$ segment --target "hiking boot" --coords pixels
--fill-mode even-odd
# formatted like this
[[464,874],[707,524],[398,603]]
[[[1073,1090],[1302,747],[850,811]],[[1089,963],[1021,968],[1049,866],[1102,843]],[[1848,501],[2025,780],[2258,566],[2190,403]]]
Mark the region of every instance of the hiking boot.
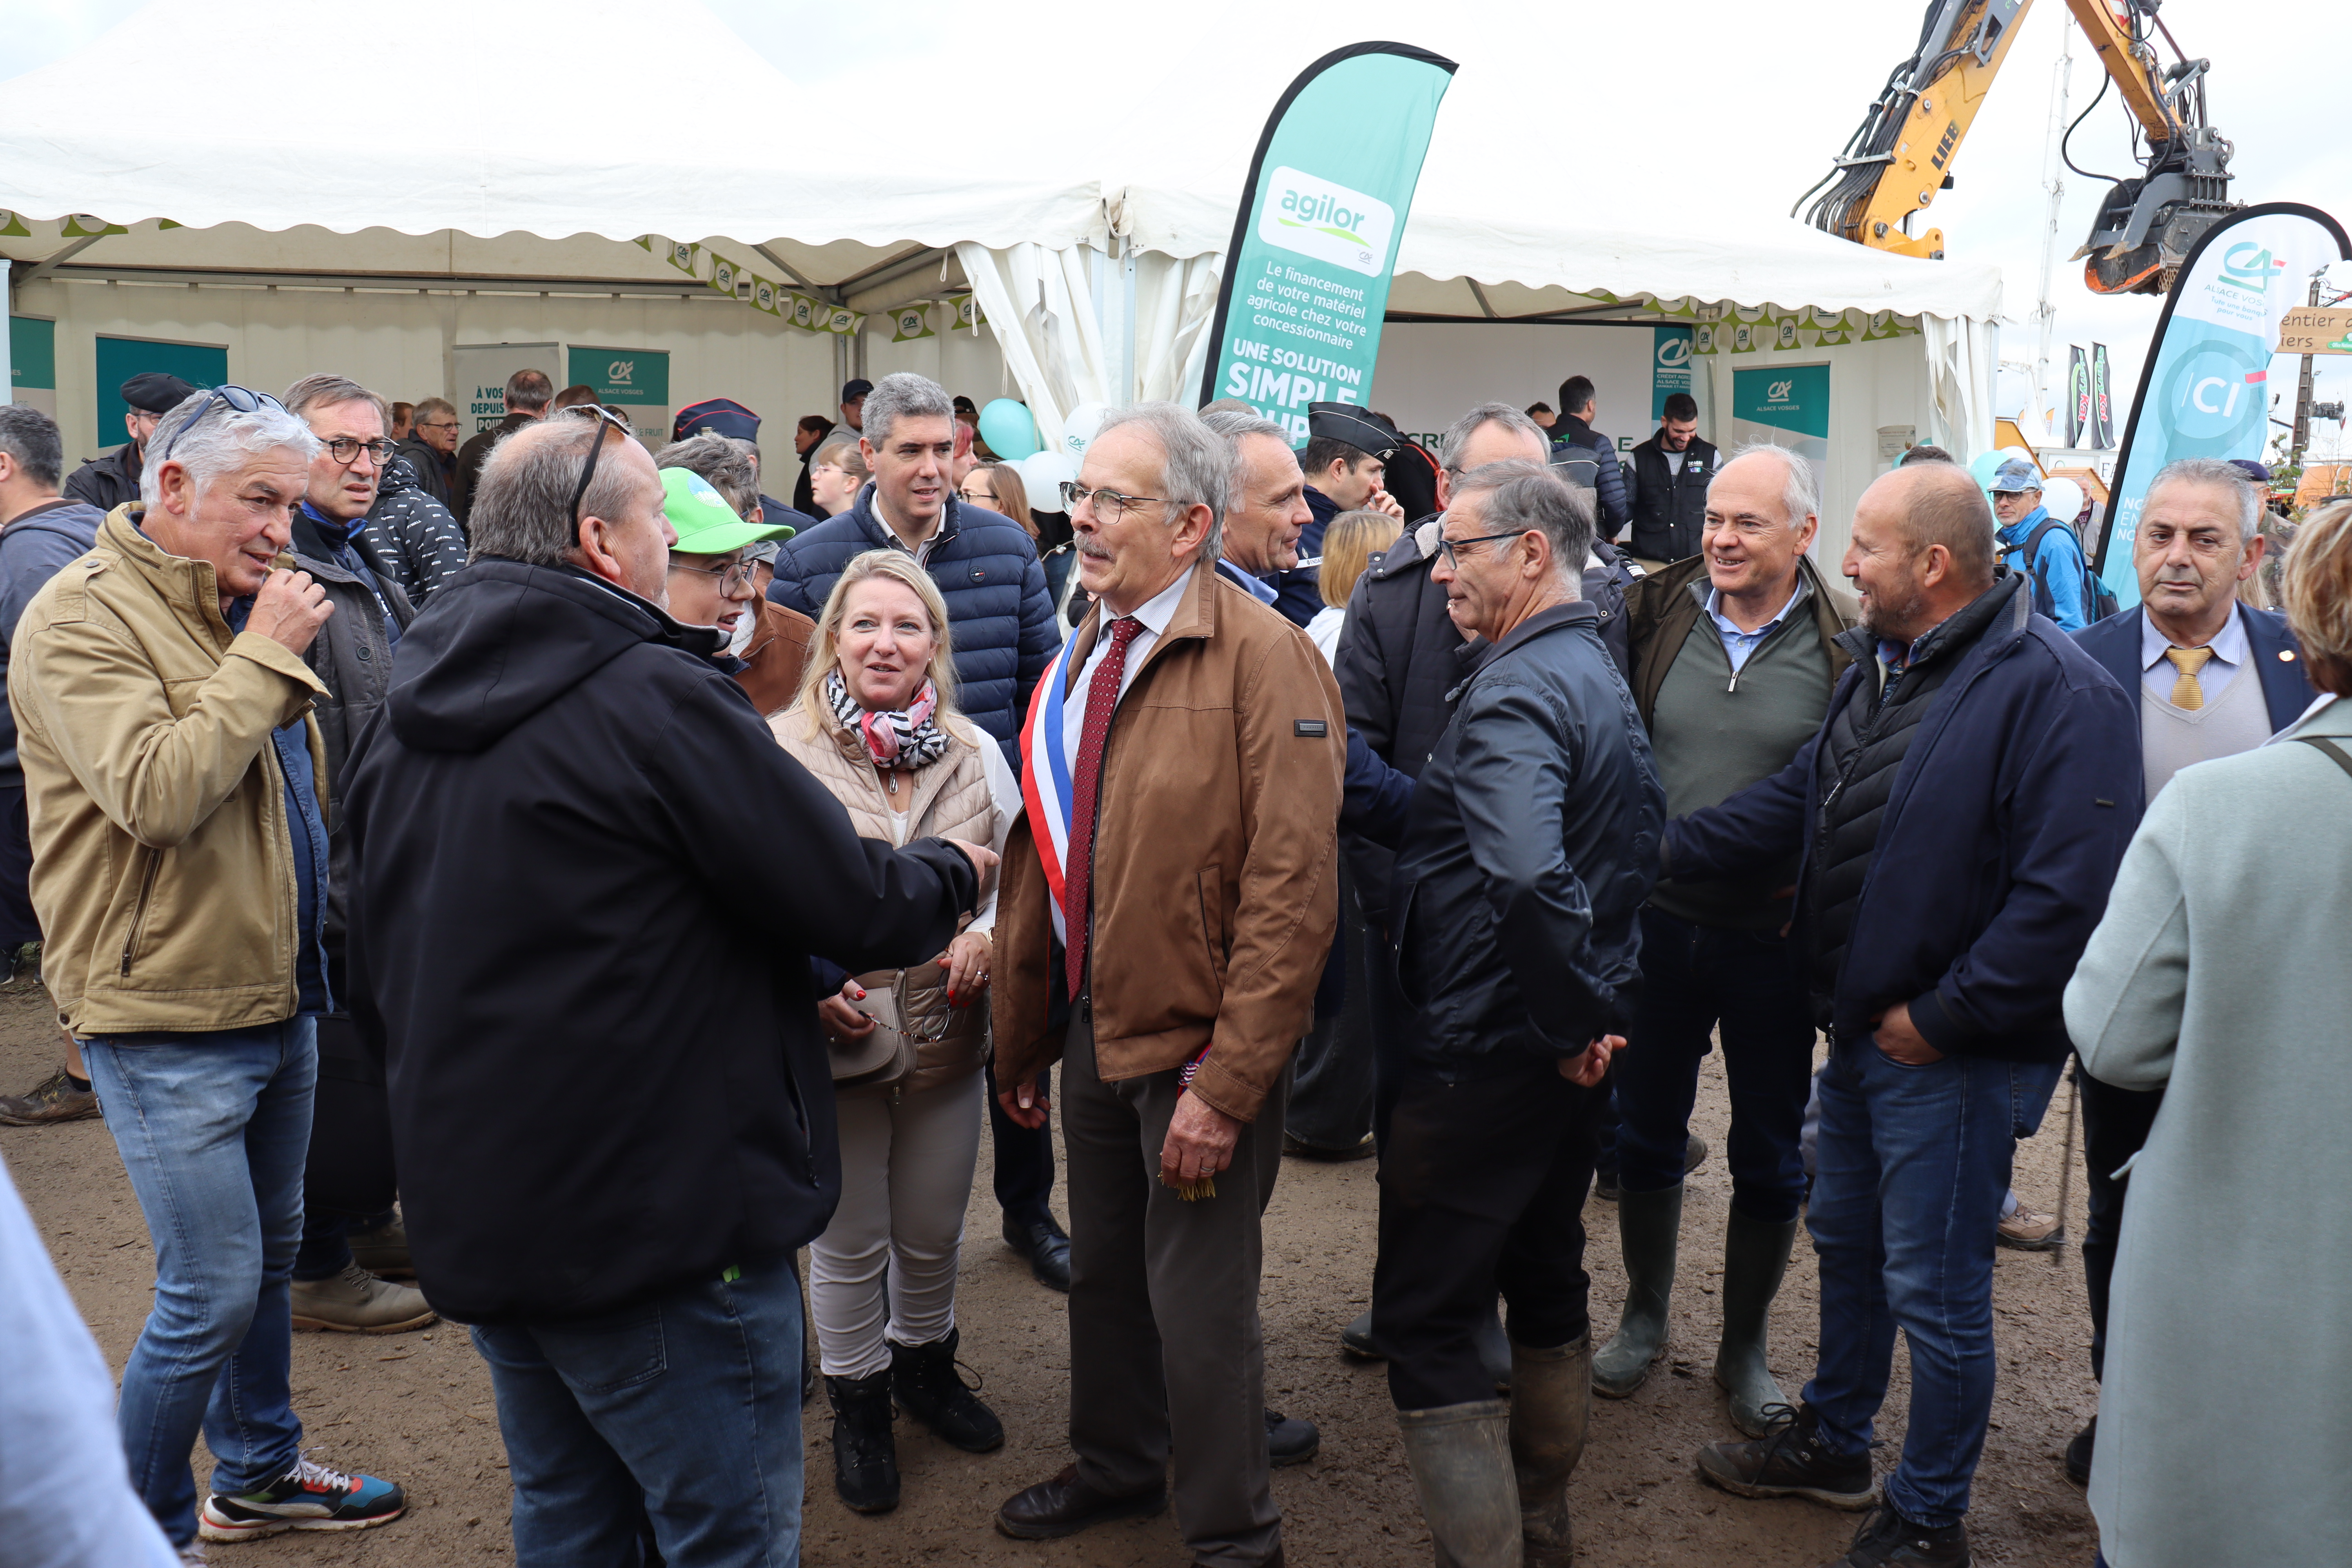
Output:
[[2030,1252],[2044,1252],[2055,1250],[2063,1246],[2066,1238],[2063,1226],[2056,1216],[2029,1210],[2021,1205],[2015,1212],[1998,1224],[1996,1239],[2000,1246]]
[[0,950],[0,989],[15,992],[28,990],[39,982],[43,948],[42,942],[37,941]]
[[2092,1468],[2095,1442],[2096,1418],[2095,1415],[2090,1422],[2068,1443],[2064,1454],[2064,1468],[2069,1479],[2078,1486],[2087,1488]]
[[400,1486],[367,1475],[340,1472],[303,1458],[280,1479],[259,1490],[237,1495],[209,1494],[199,1513],[198,1534],[203,1540],[224,1542],[257,1539],[295,1530],[359,1530],[389,1522],[404,1512],[405,1497]]
[[891,1342],[891,1381],[898,1405],[948,1443],[969,1453],[985,1453],[1002,1447],[1005,1437],[1001,1420],[973,1394],[977,1384],[966,1384],[954,1358],[961,1336],[959,1327],[939,1342],[911,1347]]
[[900,1482],[892,1429],[891,1368],[857,1378],[827,1375],[824,1380],[835,1415],[833,1428],[834,1466],[836,1489],[845,1506],[859,1513],[880,1513],[895,1509],[899,1502]]
[[372,1230],[349,1232],[346,1241],[354,1261],[366,1271],[383,1279],[409,1279],[415,1277],[404,1220],[397,1216]]
[[1858,1530],[1847,1552],[1827,1568],[1969,1568],[1971,1559],[1964,1522],[1931,1530],[1906,1519],[1892,1507],[1883,1503],[1875,1507]]
[[1868,1508],[1877,1497],[1868,1452],[1848,1458],[1832,1453],[1818,1435],[1819,1415],[1810,1405],[1792,1409],[1784,1405],[1767,1413],[1774,1424],[1773,1434],[1761,1439],[1709,1445],[1699,1451],[1696,1463],[1700,1479],[1735,1495],[1751,1498],[1799,1497],[1848,1510]]
[[0,1096],[0,1125],[26,1126],[70,1121],[99,1117],[102,1113],[93,1088],[87,1083],[77,1084],[63,1066],[59,1066],[46,1079],[22,1096]]
[[1270,1467],[1280,1468],[1306,1463],[1315,1458],[1319,1451],[1319,1430],[1313,1423],[1303,1418],[1292,1418],[1271,1409],[1263,1412],[1267,1432]]
[[389,1335],[431,1325],[437,1316],[420,1291],[412,1287],[382,1280],[352,1262],[338,1274],[320,1280],[291,1280],[292,1327],[302,1330]]

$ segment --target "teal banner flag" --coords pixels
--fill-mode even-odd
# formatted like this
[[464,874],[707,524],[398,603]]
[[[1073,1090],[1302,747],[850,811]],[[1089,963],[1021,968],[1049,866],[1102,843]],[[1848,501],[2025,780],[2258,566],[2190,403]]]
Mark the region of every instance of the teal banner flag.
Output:
[[1256,149],[1227,254],[1200,402],[1235,396],[1291,431],[1295,446],[1307,439],[1307,405],[1318,401],[1367,405],[1396,256],[1438,109],[1456,64],[1428,51],[1398,43],[1369,42],[1338,50],[1309,66],[1277,101]]
[[2352,259],[2352,242],[2333,216],[2300,203],[2271,203],[2246,207],[2210,227],[2185,261],[2167,298],[2123,436],[2095,568],[2126,609],[2140,602],[2132,548],[2148,486],[2166,464],[2188,457],[2260,460],[2271,432],[2269,373],[2285,311],[2305,302],[2313,274],[2338,259]]

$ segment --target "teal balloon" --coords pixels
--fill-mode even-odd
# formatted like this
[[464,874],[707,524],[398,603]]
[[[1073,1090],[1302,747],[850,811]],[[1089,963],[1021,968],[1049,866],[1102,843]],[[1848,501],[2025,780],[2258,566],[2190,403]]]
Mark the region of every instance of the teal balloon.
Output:
[[988,403],[980,412],[978,429],[982,438],[999,458],[1015,463],[1041,450],[1034,420],[1028,407],[1014,399],[1000,398]]
[[1981,454],[1969,464],[1969,471],[1979,486],[1990,493],[1990,489],[1998,468],[2009,458],[2003,451],[1995,450]]

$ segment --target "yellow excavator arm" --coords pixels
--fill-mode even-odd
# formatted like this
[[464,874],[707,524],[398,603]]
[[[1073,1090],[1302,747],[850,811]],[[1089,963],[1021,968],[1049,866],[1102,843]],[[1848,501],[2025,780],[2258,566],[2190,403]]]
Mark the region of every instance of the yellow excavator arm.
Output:
[[[1796,205],[1814,226],[1864,246],[1933,260],[1946,253],[1941,229],[1912,233],[1910,220],[1952,184],[1951,168],[2033,0],[1931,0],[1914,54],[1896,67],[1833,166]],[[2079,252],[2087,286],[2098,292],[2162,292],[2200,235],[2235,205],[2228,200],[2230,143],[2206,121],[2203,82],[2210,61],[2182,58],[2170,69],[2160,68],[2151,39],[2163,26],[2150,0],[2064,0],[2136,122],[2143,174],[2111,185],[2089,239]]]

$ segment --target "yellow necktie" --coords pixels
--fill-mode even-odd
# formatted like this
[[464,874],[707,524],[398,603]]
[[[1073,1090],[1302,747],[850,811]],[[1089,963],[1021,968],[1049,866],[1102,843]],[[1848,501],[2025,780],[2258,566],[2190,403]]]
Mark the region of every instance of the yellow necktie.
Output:
[[2200,710],[2205,703],[2198,671],[2213,656],[2211,647],[2185,648],[2171,647],[2165,649],[2165,656],[2179,670],[2170,698],[2172,705],[2186,710]]

